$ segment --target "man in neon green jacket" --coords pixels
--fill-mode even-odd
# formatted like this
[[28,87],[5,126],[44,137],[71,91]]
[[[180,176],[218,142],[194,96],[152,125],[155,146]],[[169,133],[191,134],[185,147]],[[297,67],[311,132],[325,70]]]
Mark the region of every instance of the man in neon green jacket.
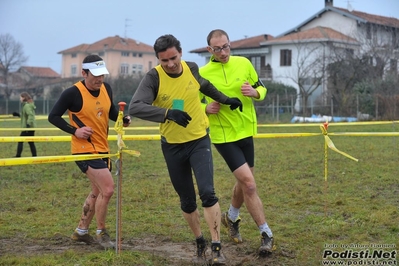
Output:
[[225,161],[236,178],[229,210],[222,214],[222,222],[229,230],[230,237],[237,243],[242,243],[242,238],[239,231],[239,224],[241,220],[239,216],[239,209],[244,203],[259,229],[261,236],[261,245],[259,249],[259,254],[264,255],[271,253],[273,249],[273,234],[266,221],[262,202],[257,193],[255,179],[253,174],[254,166],[254,149],[253,136],[257,134],[257,120],[253,100],[261,101],[265,98],[267,90],[259,79],[254,67],[248,59],[244,57],[230,55],[230,43],[228,35],[225,31],[217,29],[210,32],[207,38],[208,50],[212,55],[209,63],[200,68],[200,75],[211,82],[217,89],[230,97],[236,97],[240,99],[243,105],[242,112],[237,111],[231,112],[229,108],[214,101],[208,97],[205,97],[205,110],[209,117],[210,127],[210,134],[212,142]]

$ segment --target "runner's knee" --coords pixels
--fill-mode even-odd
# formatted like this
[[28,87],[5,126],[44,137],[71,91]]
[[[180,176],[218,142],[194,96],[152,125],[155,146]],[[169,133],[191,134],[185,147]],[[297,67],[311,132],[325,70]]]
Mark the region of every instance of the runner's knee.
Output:
[[256,188],[256,183],[254,182],[246,182],[241,185],[242,191],[243,189],[244,194],[249,195],[255,194],[257,189]]
[[202,203],[202,207],[211,207],[215,205],[218,201],[218,199],[214,193],[208,193],[210,194],[206,194],[202,196],[201,197]]
[[186,213],[190,213],[194,212],[197,208],[197,205],[195,201],[187,200],[182,200],[181,198],[181,210]]
[[102,192],[102,195],[107,198],[111,198],[114,192],[114,189],[112,188],[110,188]]

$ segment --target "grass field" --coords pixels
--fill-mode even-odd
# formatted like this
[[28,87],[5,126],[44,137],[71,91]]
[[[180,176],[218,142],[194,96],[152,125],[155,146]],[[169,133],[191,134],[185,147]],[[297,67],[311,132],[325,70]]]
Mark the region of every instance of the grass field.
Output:
[[[256,251],[259,245],[259,232],[244,206],[241,211],[241,232],[245,242],[237,246],[231,244],[223,229],[222,242],[231,265],[322,265],[322,254],[329,249],[336,255],[350,249],[344,245],[350,245],[353,252],[380,250],[387,252],[397,251],[399,244],[399,231],[398,136],[374,137],[330,136],[336,147],[360,160],[356,162],[333,151],[328,151],[328,178],[325,182],[325,153],[323,136],[279,138],[255,138],[256,155],[255,170],[258,192],[263,202],[267,220],[275,236],[276,252],[269,258],[257,258]],[[189,265],[185,259],[178,260],[166,249],[179,247],[194,253],[193,237],[181,215],[178,198],[171,185],[158,140],[145,141],[125,141],[128,148],[140,151],[141,157],[123,156],[123,200],[122,204],[123,242],[128,248],[122,249],[121,254],[74,245],[66,240],[76,227],[83,202],[89,191],[88,181],[73,162],[0,167],[0,265]],[[223,211],[227,210],[234,179],[219,154],[213,148],[216,191]],[[399,126],[392,123],[371,125],[329,125],[329,132],[399,132]],[[319,125],[310,124],[286,126],[277,125],[259,128],[259,133],[320,133]],[[67,155],[71,152],[69,142],[36,142],[38,156]],[[107,223],[111,236],[115,237],[116,193],[111,201]],[[133,130],[137,126],[156,126],[156,124],[135,120],[125,134],[158,134],[157,130]],[[1,143],[0,158],[9,158],[15,155],[17,143]],[[0,120],[0,128],[19,128],[19,120]],[[67,135],[57,130],[36,131],[36,136]],[[18,136],[20,131],[0,131],[0,136]],[[51,128],[47,120],[38,120],[38,127]],[[175,250],[174,254],[190,257],[194,254]],[[30,156],[29,146],[25,143],[23,156]],[[204,222],[202,221],[205,238],[210,238]],[[112,152],[117,153],[116,143],[111,142]],[[94,220],[90,229],[94,233],[95,227]],[[166,247],[161,251],[158,246]]]

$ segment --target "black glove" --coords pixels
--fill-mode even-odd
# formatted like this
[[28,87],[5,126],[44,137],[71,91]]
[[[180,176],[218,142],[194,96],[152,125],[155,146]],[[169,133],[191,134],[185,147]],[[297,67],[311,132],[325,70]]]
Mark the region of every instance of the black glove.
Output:
[[230,109],[233,110],[237,109],[239,106],[239,109],[242,113],[243,105],[242,107],[242,103],[239,98],[234,97],[232,98],[228,98],[225,102],[225,103],[223,104],[230,105]]
[[180,110],[174,109],[169,109],[166,116],[167,119],[175,122],[179,125],[184,127],[188,127],[187,126],[192,119],[186,112]]
[[125,115],[123,118],[123,124],[128,124],[132,121],[127,117],[130,115]]
[[20,117],[20,114],[17,112],[13,112],[12,115],[15,116]]

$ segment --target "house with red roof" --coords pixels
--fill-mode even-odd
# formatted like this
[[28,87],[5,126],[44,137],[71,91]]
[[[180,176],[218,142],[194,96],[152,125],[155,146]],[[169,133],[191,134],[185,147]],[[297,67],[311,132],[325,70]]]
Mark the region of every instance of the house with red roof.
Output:
[[117,35],[112,37],[108,37],[91,44],[82,44],[63,50],[57,53],[62,55],[62,71],[61,75],[63,78],[74,77],[81,77],[82,62],[85,57],[90,54],[97,54],[104,59],[106,65],[111,77],[117,77],[121,75],[140,75],[145,73],[158,64],[158,60],[152,46],[130,38],[124,38]]
[[[56,72],[52,69],[48,67],[39,67],[21,66],[18,70],[14,72],[10,72],[8,76],[8,85],[11,93],[9,96],[10,99],[18,99],[21,92],[25,91],[29,93],[35,97],[41,97],[43,93],[43,89],[47,84],[61,81],[61,76]],[[0,76],[0,84],[5,83]],[[5,97],[5,91],[1,90],[3,94],[1,97]]]
[[[327,93],[328,77],[327,66],[337,57],[343,58],[355,55],[367,54],[371,65],[381,68],[383,73],[390,71],[398,72],[399,46],[399,19],[370,14],[354,10],[350,7],[346,9],[333,6],[333,0],[325,0],[324,8],[291,29],[275,37],[266,34],[231,42],[231,54],[244,56],[251,60],[259,76],[263,80],[267,79],[286,84],[297,88],[298,96],[295,106],[297,111],[302,106],[309,106],[309,102],[318,100],[327,101]],[[210,55],[205,47],[189,51],[204,56],[207,63],[210,59]]]
[[[231,48],[231,55],[239,55],[247,57],[252,63],[257,71],[258,75],[262,79],[272,80],[272,72],[270,66],[271,59],[270,54],[270,47],[261,44],[267,41],[275,39],[274,37],[267,34],[260,35],[251,37],[230,42]],[[211,54],[208,51],[206,47],[196,49],[192,50],[191,49],[190,53],[196,53],[204,57],[207,63],[210,59]]]

